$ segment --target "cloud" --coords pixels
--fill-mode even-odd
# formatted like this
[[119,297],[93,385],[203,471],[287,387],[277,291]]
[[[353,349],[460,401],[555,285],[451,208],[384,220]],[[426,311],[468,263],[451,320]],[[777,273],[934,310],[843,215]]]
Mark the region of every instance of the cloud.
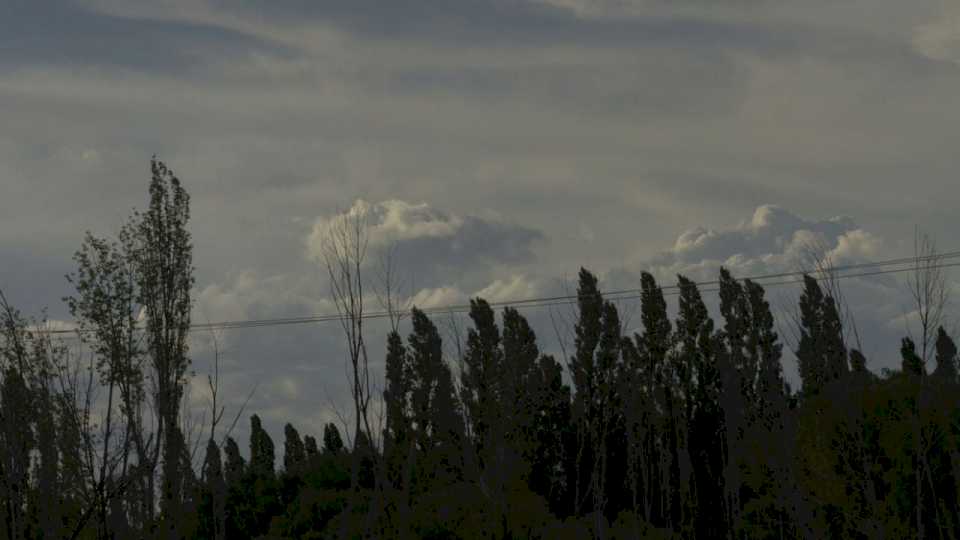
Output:
[[[807,219],[776,205],[762,205],[753,212],[751,217],[732,227],[718,229],[697,227],[680,234],[671,248],[656,256],[610,272],[602,284],[609,290],[636,288],[639,283],[638,268],[652,272],[662,286],[674,285],[677,274],[702,282],[714,282],[722,266],[738,278],[811,270],[814,266],[812,255],[817,254],[837,267],[894,258],[894,254],[882,238],[858,226],[852,218],[843,216],[824,219]],[[849,346],[862,348],[874,370],[899,367],[899,340],[911,326],[911,298],[904,284],[907,274],[855,275],[865,271],[850,270],[838,281],[844,302],[853,318],[847,326]],[[779,331],[785,346],[785,371],[792,385],[800,384],[796,361],[789,347],[795,346],[793,325],[800,291],[799,286],[781,283],[795,278],[778,278],[758,281],[766,287],[766,295],[779,321]],[[716,293],[703,286],[705,301],[718,319]],[[859,335],[853,334],[854,325]]]
[[323,242],[332,230],[338,230],[358,219],[368,226],[367,232],[370,248],[379,249],[389,246],[391,243],[425,238],[452,237],[463,226],[463,220],[456,216],[449,216],[433,209],[425,203],[412,204],[399,200],[390,200],[372,204],[358,199],[348,210],[329,218],[319,218],[315,224],[312,233],[307,241],[309,254],[315,258],[321,259],[323,254]]
[[89,9],[71,0],[54,0],[40,4],[33,2],[14,2],[5,6],[4,15],[0,20],[0,33],[4,36],[5,46],[0,49],[0,65],[23,67],[42,65],[69,67],[110,67],[133,71],[159,71],[174,73],[199,68],[215,57],[242,55],[259,51],[279,55],[290,55],[290,50],[280,45],[231,29],[183,20],[175,21],[124,18]]
[[443,211],[424,203],[413,204],[400,200],[391,200],[375,203],[357,200],[350,209],[334,216],[318,218],[306,240],[307,256],[322,263],[324,242],[333,227],[343,224],[345,220],[360,217],[368,227],[369,249],[366,260],[371,266],[391,245],[396,256],[395,265],[415,289],[440,287],[448,283],[451,275],[457,275],[458,285],[467,289],[488,282],[492,271],[499,266],[528,263],[534,259],[534,249],[547,238],[537,230],[487,217],[469,215],[461,216]]
[[[82,4],[93,12],[116,19],[126,19],[141,25],[180,25],[245,37],[263,45],[246,46],[254,55],[274,44],[284,58],[296,57],[298,52],[316,54],[343,47],[350,41],[363,42],[365,47],[403,42],[428,56],[483,47],[529,49],[574,43],[587,48],[658,48],[660,53],[689,48],[703,51],[748,51],[763,54],[807,55],[814,49],[818,54],[849,54],[882,58],[908,51],[868,30],[884,22],[883,12],[899,15],[905,10],[889,0],[878,13],[865,17],[866,2],[849,1],[840,6],[817,2],[811,7],[797,8],[763,0],[692,1],[670,2],[659,0],[420,0],[416,2],[383,2],[379,0],[328,0],[320,3],[297,0],[246,0],[226,3],[215,0],[140,2],[109,0],[82,0]],[[842,22],[842,30],[822,24],[823,17]],[[391,54],[389,46],[381,52]]]
[[466,300],[466,296],[461,290],[456,287],[450,286],[444,286],[435,288],[426,288],[422,289],[412,296],[410,300],[411,305],[421,309],[441,307],[456,305],[462,305]]
[[824,245],[846,259],[877,250],[879,240],[858,228],[850,217],[836,217],[824,220],[805,220],[776,205],[762,205],[755,210],[751,218],[728,230],[716,230],[699,227],[684,232],[677,239],[673,247],[651,261],[651,267],[667,269],[672,267],[681,268],[691,265],[718,267],[723,264],[745,270],[759,267],[781,270],[806,263],[810,250],[820,245]]
[[914,29],[912,39],[913,46],[920,53],[932,59],[960,63],[960,8],[954,3],[947,2],[943,4],[942,10],[934,19],[918,25]]
[[196,305],[194,311],[197,322],[218,321],[236,321],[240,320],[299,316],[331,312],[335,307],[332,302],[325,298],[317,283],[308,276],[294,276],[286,274],[263,276],[254,271],[246,270],[227,277],[226,281],[210,283],[199,290],[196,295]]
[[473,296],[482,298],[490,302],[508,302],[514,300],[536,298],[540,295],[543,290],[543,286],[539,281],[523,275],[515,275],[507,279],[497,279],[489,285],[482,289],[476,292]]
[[428,308],[466,305],[470,298],[481,298],[494,303],[508,303],[512,301],[537,298],[547,289],[539,278],[523,275],[514,275],[508,278],[495,280],[471,293],[466,292],[458,285],[449,285],[433,288],[425,288],[418,291],[410,299],[410,304],[422,308]]
[[[0,19],[6,46],[0,52],[0,114],[8,127],[0,137],[0,285],[27,314],[50,305],[52,318],[68,318],[59,299],[70,292],[63,279],[84,230],[109,235],[146,197],[149,156],[156,153],[174,167],[191,193],[197,268],[197,322],[331,313],[323,271],[303,253],[320,215],[330,220],[336,203],[362,197],[379,221],[373,254],[396,238],[412,292],[422,304],[461,303],[476,293],[494,300],[562,293],[549,279],[574,275],[579,264],[601,272],[625,265],[623,284],[636,287],[636,270],[650,267],[667,284],[681,271],[696,279],[714,279],[721,264],[744,276],[794,268],[808,242],[824,242],[837,260],[861,261],[902,255],[909,245],[907,225],[919,221],[942,239],[952,238],[955,221],[956,155],[952,135],[960,119],[960,74],[955,59],[956,11],[932,1],[868,0],[777,2],[762,0],[426,0],[421,2],[260,0],[57,0],[45,3],[15,2]],[[248,410],[313,420],[326,413],[325,384],[336,399],[344,395],[343,347],[335,324],[224,331],[225,362],[230,364],[230,395],[242,400],[257,381],[265,388]],[[895,278],[844,280],[851,299],[876,321],[892,321],[904,311]],[[271,381],[292,374],[300,379],[300,403],[289,402]],[[878,354],[895,353],[900,331],[866,335]],[[199,337],[193,352],[199,368],[210,358]],[[766,208],[757,216],[754,208],[767,201],[781,201],[790,211]],[[857,223],[808,217],[854,213]],[[543,311],[531,313],[552,336]],[[773,297],[795,292],[771,287]],[[603,286],[616,287],[611,272]],[[698,222],[705,226],[676,236]]]

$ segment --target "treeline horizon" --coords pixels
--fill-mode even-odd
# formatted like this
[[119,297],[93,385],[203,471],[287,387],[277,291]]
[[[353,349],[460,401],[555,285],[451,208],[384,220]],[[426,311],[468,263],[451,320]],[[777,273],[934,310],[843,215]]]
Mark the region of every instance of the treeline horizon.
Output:
[[[87,235],[74,257],[77,269],[67,277],[76,291],[65,299],[87,353],[81,357],[51,335],[41,322],[23,316],[0,295],[0,538],[155,539],[489,538],[960,539],[960,382],[957,347],[943,327],[947,289],[933,249],[918,257],[911,284],[919,321],[914,337],[902,338],[900,369],[871,372],[837,282],[805,276],[791,331],[802,386],[792,389],[783,376],[784,346],[762,286],[719,270],[719,318],[712,319],[696,283],[679,275],[677,316],[671,318],[661,285],[646,271],[640,277],[640,331],[627,336],[617,305],[605,298],[594,273],[580,269],[569,343],[559,359],[542,351],[531,325],[518,310],[506,306],[499,315],[482,297],[470,300],[469,322],[450,359],[436,323],[422,311],[399,302],[389,280],[377,292],[390,314],[383,391],[372,391],[362,317],[362,222],[355,221],[333,231],[325,259],[350,358],[351,430],[327,423],[319,439],[286,423],[282,448],[268,435],[258,414],[250,415],[249,441],[236,441],[219,392],[219,365],[209,376],[210,414],[203,427],[190,425],[184,390],[190,363],[188,345],[194,267],[188,195],[177,176],[154,158],[147,210],[133,213],[115,241]],[[398,321],[409,312],[410,331],[403,336]]]

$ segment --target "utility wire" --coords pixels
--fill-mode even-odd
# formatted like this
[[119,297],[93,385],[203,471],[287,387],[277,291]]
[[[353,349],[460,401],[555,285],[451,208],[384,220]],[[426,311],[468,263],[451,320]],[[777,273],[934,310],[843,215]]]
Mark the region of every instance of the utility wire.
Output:
[[[885,268],[891,266],[915,265],[922,262],[936,262],[927,269],[948,268],[960,266],[960,262],[946,263],[942,261],[960,258],[960,250],[928,256],[918,257],[908,257],[847,265],[809,271],[797,271],[766,274],[736,278],[740,280],[750,280],[764,287],[781,286],[802,283],[802,276],[809,275],[818,280],[876,276],[912,271],[915,267]],[[328,322],[346,320],[346,316],[338,313],[297,317],[213,322],[192,324],[190,330],[201,331],[254,328]],[[493,308],[513,307],[518,308],[539,308],[573,304],[578,299],[576,294],[557,296],[508,300],[488,303]],[[470,304],[459,304],[421,309],[427,315],[465,313],[470,311]],[[640,289],[633,288],[606,292],[602,295],[609,300],[631,300],[640,298]],[[392,314],[387,311],[372,311],[361,315],[362,320],[389,318]],[[672,284],[659,287],[667,297],[679,294],[679,285]],[[76,334],[82,331],[75,329],[50,329],[45,332],[52,334]],[[718,280],[695,282],[698,287],[720,284]],[[701,289],[701,293],[718,292],[718,288]],[[862,269],[876,269],[857,273],[842,273]],[[777,281],[764,281],[777,278],[801,278],[797,279],[781,279]]]
[[[276,319],[231,321],[195,325],[199,329],[217,329],[240,328],[316,322],[338,321],[346,318],[338,314],[323,315]],[[838,278],[864,277],[910,271],[914,268],[898,268],[852,274],[834,274],[842,271],[861,268],[872,268],[917,261],[950,259],[960,257],[960,251],[932,257],[926,257],[864,263],[833,268],[829,273]],[[558,296],[508,300],[489,303],[492,308],[513,307],[543,307],[573,303],[577,298],[576,294]],[[806,274],[826,274],[818,271],[805,272],[797,271],[737,278],[741,280],[751,280],[763,286],[774,286],[801,283],[800,279],[772,282],[762,282],[758,280],[783,277],[800,277]],[[421,309],[425,314],[443,314],[469,312],[470,304],[459,304]],[[606,299],[622,300],[639,298],[639,289],[633,288],[602,293]],[[386,311],[376,311],[363,314],[363,319],[374,319],[390,317],[390,313]],[[660,288],[665,291],[665,296],[671,296],[679,293],[679,287],[675,285],[665,285]],[[708,285],[717,285],[719,280],[695,282],[698,287]],[[960,266],[960,263],[938,264],[935,268]],[[715,292],[719,289],[704,289],[700,292]],[[821,275],[815,279],[824,280],[829,275]]]

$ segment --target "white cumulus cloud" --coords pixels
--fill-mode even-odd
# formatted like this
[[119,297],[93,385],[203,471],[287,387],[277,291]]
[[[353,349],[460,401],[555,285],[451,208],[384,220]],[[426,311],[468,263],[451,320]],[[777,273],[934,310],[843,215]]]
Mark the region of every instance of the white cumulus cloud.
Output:
[[[673,285],[678,273],[696,281],[715,281],[721,267],[725,267],[736,277],[742,278],[813,269],[813,252],[838,267],[895,258],[881,237],[862,228],[850,217],[811,219],[799,216],[779,206],[764,205],[757,208],[749,218],[732,227],[724,228],[697,227],[680,234],[672,248],[629,269],[611,272],[604,286],[613,289],[637,287],[639,280],[637,270],[648,270],[664,285]],[[849,337],[851,346],[861,346],[873,369],[897,367],[899,363],[899,341],[912,325],[911,300],[905,285],[907,274],[857,275],[855,268],[838,282],[860,337],[860,345],[852,331]],[[766,286],[768,299],[780,319],[782,336],[787,346],[786,372],[797,382],[794,361],[789,351],[794,321],[790,314],[796,312],[799,287],[773,283]],[[715,293],[703,293],[709,305],[716,305]]]
[[389,245],[394,251],[397,270],[409,279],[416,289],[442,287],[448,283],[451,275],[457,276],[459,286],[466,291],[490,283],[496,270],[505,265],[523,264],[533,261],[536,244],[545,238],[541,232],[519,225],[503,221],[487,212],[483,216],[471,215],[462,216],[436,208],[427,203],[412,203],[396,199],[373,203],[358,199],[348,210],[335,215],[318,218],[305,241],[307,256],[323,265],[324,244],[332,231],[358,217],[366,229],[368,244],[365,262],[373,265]]

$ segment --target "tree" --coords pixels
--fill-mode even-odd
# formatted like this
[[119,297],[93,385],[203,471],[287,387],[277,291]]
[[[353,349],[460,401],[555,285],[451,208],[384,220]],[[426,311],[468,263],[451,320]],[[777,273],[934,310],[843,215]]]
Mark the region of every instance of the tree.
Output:
[[656,502],[651,501],[657,515],[656,521],[672,528],[680,528],[683,520],[683,497],[681,481],[682,463],[689,463],[686,441],[685,396],[683,392],[690,384],[683,373],[690,370],[683,356],[675,354],[674,347],[675,338],[662,291],[651,274],[644,272],[641,276],[641,320],[644,330],[636,345],[641,357],[645,373],[640,377],[648,384],[649,393],[645,398],[652,412],[647,416],[649,424],[647,451],[648,482],[659,485]]
[[720,312],[724,320],[723,328],[717,333],[717,366],[720,383],[720,400],[723,416],[722,438],[724,475],[723,474],[725,521],[727,530],[732,532],[740,526],[743,508],[741,494],[744,481],[740,466],[744,459],[746,447],[745,441],[748,425],[748,405],[753,398],[752,394],[751,375],[756,372],[756,366],[749,363],[751,359],[745,350],[749,321],[749,307],[742,286],[725,268],[721,268],[719,280]]
[[[412,477],[412,465],[414,453],[412,414],[410,402],[412,389],[411,370],[406,350],[399,333],[393,329],[388,336],[385,369],[386,384],[383,394],[386,415],[383,442],[387,481],[396,489],[408,494]],[[409,515],[408,510],[403,515]]]
[[250,459],[246,475],[241,484],[246,510],[241,522],[248,532],[253,536],[267,532],[272,516],[278,512],[280,507],[279,487],[275,470],[275,446],[270,436],[263,428],[259,416],[255,414],[251,416],[250,447]]
[[[189,363],[187,342],[192,304],[191,291],[194,283],[192,257],[192,241],[187,226],[190,216],[190,198],[180,181],[164,163],[154,158],[151,163],[150,203],[145,213],[135,213],[129,232],[133,245],[138,292],[138,303],[142,306],[147,352],[150,360],[155,391],[153,397],[158,421],[154,454],[148,465],[150,476],[159,452],[163,465],[161,489],[161,508],[171,534],[177,535],[180,527],[179,518],[184,497],[185,477],[191,471],[183,466],[183,457],[186,453],[185,441],[179,423],[185,373]],[[146,493],[152,493],[152,479]],[[147,508],[153,507],[148,495]]]
[[291,424],[287,423],[284,428],[285,438],[284,469],[286,473],[293,473],[299,465],[300,465],[306,460],[306,450],[298,432]]
[[323,446],[323,453],[327,455],[338,455],[343,451],[344,447],[343,441],[337,428],[333,423],[328,423],[324,425]]
[[608,450],[616,437],[619,420],[617,416],[618,402],[617,386],[620,361],[621,335],[620,321],[615,305],[602,299],[596,276],[581,268],[577,293],[578,303],[578,317],[575,327],[575,352],[567,364],[576,389],[573,399],[572,414],[578,430],[574,471],[574,509],[578,514],[588,502],[594,515],[595,525],[601,536],[605,536],[605,512],[613,512],[608,506],[607,487],[609,473],[615,469],[611,465]]
[[925,375],[924,363],[922,358],[917,354],[916,347],[912,339],[906,337],[901,340],[902,373],[915,377],[920,377]]
[[254,414],[251,418],[250,447],[250,460],[249,469],[255,476],[266,478],[272,478],[275,473],[275,453],[274,444],[268,433],[263,429],[261,421],[258,415]]
[[2,351],[4,360],[0,374],[0,450],[0,495],[3,499],[2,517],[6,535],[10,538],[26,537],[28,533],[27,511],[27,498],[29,489],[30,455],[37,445],[32,412],[34,400],[29,385],[29,360],[23,323],[18,314],[7,303],[5,297],[0,297],[3,309],[2,315],[4,346]]
[[[533,454],[534,441],[532,437],[535,419],[538,417],[541,397],[538,392],[539,384],[551,384],[549,379],[543,381],[539,378],[538,365],[540,361],[551,362],[541,358],[536,336],[526,319],[515,308],[505,307],[503,313],[502,355],[503,363],[501,374],[500,393],[503,440],[507,448],[504,454],[504,472],[508,477],[514,475],[526,479]],[[512,461],[514,470],[509,472]]]
[[233,438],[228,436],[225,441],[224,450],[225,457],[224,472],[225,483],[229,486],[234,486],[238,484],[246,472],[246,464],[243,458],[240,454],[238,446],[236,442]]
[[[476,452],[480,469],[496,470],[497,465],[492,462],[496,453],[495,447],[501,444],[499,429],[502,425],[500,384],[506,368],[500,346],[501,337],[499,329],[496,324],[494,312],[485,300],[479,298],[470,300],[470,317],[474,326],[468,330],[464,358],[464,369],[461,375],[461,396]],[[496,500],[501,498],[498,492],[488,494]]]
[[861,351],[857,349],[850,349],[850,363],[851,371],[858,374],[869,374],[866,365],[867,362],[865,357]]
[[224,443],[224,479],[227,489],[227,495],[225,507],[225,538],[231,538],[251,535],[254,524],[251,518],[254,495],[249,481],[250,473],[247,463],[240,454],[238,446],[234,438],[227,436]]
[[[97,517],[99,529],[106,535],[109,503],[108,487],[115,482],[124,487],[128,467],[135,449],[138,464],[148,464],[151,458],[144,432],[141,414],[144,397],[142,362],[143,358],[137,324],[139,290],[137,284],[138,275],[136,253],[133,248],[134,232],[129,225],[122,231],[120,243],[97,238],[88,232],[81,247],[74,256],[78,269],[66,277],[75,288],[77,293],[64,299],[71,314],[78,323],[78,337],[92,348],[101,385],[106,387],[107,398],[100,436],[101,444],[97,450],[99,467],[90,471],[98,502]],[[112,445],[118,435],[124,442],[122,446]],[[114,496],[123,495],[121,488]],[[117,420],[117,413],[123,417]]]
[[684,363],[692,368],[693,386],[688,396],[689,408],[689,445],[693,468],[692,490],[695,498],[695,530],[699,537],[721,537],[725,529],[723,469],[723,412],[720,406],[721,381],[716,359],[717,344],[714,335],[713,325],[696,283],[683,276],[678,276],[679,299],[676,337]]
[[304,437],[304,446],[305,454],[308,459],[318,454],[319,452],[317,442],[315,438],[309,434]]
[[556,515],[565,516],[571,509],[566,496],[569,487],[567,483],[568,473],[566,467],[569,462],[564,450],[572,447],[571,442],[575,440],[575,431],[571,424],[570,402],[571,394],[569,386],[563,382],[562,367],[552,356],[542,355],[537,364],[537,378],[530,394],[537,405],[533,426],[533,436],[535,447],[531,468],[529,484],[533,491],[547,499],[550,508]]
[[939,252],[933,239],[927,234],[917,229],[915,233],[914,244],[913,268],[908,278],[908,288],[912,298],[917,321],[918,328],[911,332],[911,337],[919,348],[918,355],[925,367],[934,349],[937,331],[944,320],[945,312],[949,299],[949,291],[944,270],[942,266],[943,257]]
[[478,298],[471,300],[470,316],[475,326],[468,331],[460,391],[472,437],[472,455],[477,465],[477,477],[481,490],[501,522],[506,526],[507,516],[506,501],[508,488],[528,479],[535,449],[534,423],[540,404],[539,399],[548,397],[539,393],[538,362],[540,355],[535,334],[524,317],[516,309],[504,308],[502,337],[495,320],[494,312],[485,300]]
[[779,342],[779,337],[775,329],[776,324],[768,302],[764,299],[764,291],[761,286],[749,280],[744,280],[744,288],[751,317],[750,323],[749,340],[752,354],[756,356],[757,375],[754,394],[757,398],[754,415],[758,416],[757,421],[764,423],[767,429],[772,429],[786,411],[788,390],[783,375],[781,360],[782,346]]
[[412,438],[423,461],[422,467],[418,462],[417,468],[425,485],[447,484],[459,476],[462,469],[457,457],[460,453],[459,446],[462,442],[463,428],[460,411],[455,399],[451,371],[443,360],[442,341],[436,327],[424,313],[413,307],[411,314],[413,330],[409,336],[407,347],[410,357]]
[[578,318],[575,327],[575,353],[568,361],[567,365],[575,390],[572,402],[572,416],[577,425],[577,441],[573,474],[573,505],[574,513],[579,515],[583,509],[588,495],[596,497],[593,491],[593,463],[592,452],[595,448],[598,428],[596,417],[600,391],[594,352],[600,340],[603,301],[596,277],[581,267],[577,292]]
[[937,365],[934,371],[933,375],[940,380],[953,383],[957,381],[958,368],[957,367],[957,347],[953,340],[947,333],[941,325],[937,330],[936,349],[936,361]]
[[847,360],[847,351],[844,344],[841,321],[832,297],[824,295],[816,280],[808,275],[804,275],[804,290],[800,298],[800,337],[796,353],[799,363],[803,395],[808,396],[816,394],[827,384],[839,378],[849,371]]
[[[367,285],[364,263],[369,240],[367,206],[355,205],[350,212],[331,220],[321,247],[322,258],[328,274],[330,293],[339,314],[342,328],[347,342],[351,392],[354,408],[354,439],[358,437],[361,431],[365,429],[368,440],[372,440],[368,411],[372,394],[368,358],[364,334],[365,289]],[[355,459],[351,477],[354,490],[358,489],[359,462]]]
[[219,448],[213,439],[209,439],[203,466],[202,475],[205,503],[208,509],[208,521],[205,528],[208,535],[217,540],[224,539],[226,534],[225,523],[226,516],[225,512],[226,506],[227,486],[223,471],[220,452]]
[[791,476],[792,448],[788,441],[791,433],[788,427],[788,387],[783,377],[781,358],[782,347],[775,329],[775,321],[761,286],[748,279],[743,282],[742,290],[748,307],[746,348],[750,367],[755,366],[756,379],[744,381],[753,399],[747,406],[748,456],[745,465],[745,485],[749,490],[748,498],[743,500],[746,524],[753,535],[785,534],[793,520],[789,513],[796,507],[791,502],[796,493]]
[[[71,537],[93,532],[88,526],[101,506],[94,480],[97,443],[90,420],[90,388],[95,380],[95,365],[81,366],[73,361],[66,346],[54,339],[46,320],[25,317],[9,303],[4,293],[0,290],[0,535],[12,538],[40,536]],[[106,499],[115,500],[115,490],[106,490]],[[90,374],[83,378],[81,369]]]

